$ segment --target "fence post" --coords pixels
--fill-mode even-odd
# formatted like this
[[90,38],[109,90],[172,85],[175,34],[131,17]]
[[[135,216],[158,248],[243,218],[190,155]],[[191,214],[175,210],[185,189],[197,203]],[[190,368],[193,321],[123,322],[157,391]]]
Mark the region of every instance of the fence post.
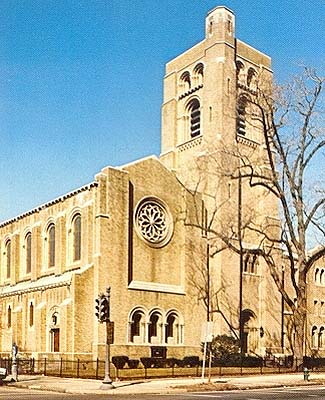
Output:
[[80,361],[78,357],[77,362],[77,378],[79,378],[79,374],[80,370],[79,371],[80,365]]
[[47,373],[46,369],[47,359],[45,356],[44,361],[44,374],[46,377],[46,371]]
[[145,379],[147,379],[147,367],[146,366],[144,367],[145,371]]
[[263,372],[263,360],[261,357],[260,362],[260,373],[262,376]]
[[243,353],[241,353],[240,358],[240,375],[244,374],[243,373]]
[[99,360],[97,356],[96,363],[96,380],[98,380],[98,376],[99,364]]
[[60,361],[60,377],[62,377],[62,362],[63,360],[61,356]]

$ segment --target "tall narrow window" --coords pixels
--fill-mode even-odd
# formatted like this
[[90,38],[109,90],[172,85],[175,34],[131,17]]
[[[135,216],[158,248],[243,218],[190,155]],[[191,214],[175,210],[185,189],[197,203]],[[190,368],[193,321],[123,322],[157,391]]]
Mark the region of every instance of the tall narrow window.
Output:
[[33,303],[30,303],[29,310],[29,325],[31,328],[34,324],[34,307]]
[[5,254],[6,252],[6,277],[9,278],[10,278],[11,274],[11,240],[7,241],[5,248],[6,248]]
[[11,307],[9,304],[7,311],[7,324],[8,328],[11,328],[12,322],[12,316]]
[[55,228],[54,224],[51,224],[48,229],[48,267],[52,267],[55,266]]
[[32,238],[31,233],[28,233],[25,238],[25,248],[26,266],[26,274],[31,273],[31,250]]
[[190,122],[190,135],[192,138],[197,136],[200,135],[200,126],[201,120],[200,122],[201,116],[200,107],[200,103],[198,99],[195,99],[191,100],[188,106],[188,110]]
[[81,259],[81,218],[80,214],[78,214],[74,217],[73,222],[73,261],[77,261]]

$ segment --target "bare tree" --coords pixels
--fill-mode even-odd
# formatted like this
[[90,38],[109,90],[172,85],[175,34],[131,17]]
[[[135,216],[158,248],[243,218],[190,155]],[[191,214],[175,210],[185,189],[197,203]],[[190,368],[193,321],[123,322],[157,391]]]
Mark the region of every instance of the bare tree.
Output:
[[[199,192],[203,194],[208,211],[208,217],[204,217],[198,204],[195,225],[205,229],[211,250],[211,257],[227,248],[241,256],[241,264],[246,255],[253,254],[264,259],[274,281],[285,302],[292,312],[291,327],[295,337],[291,348],[299,359],[304,355],[306,343],[307,299],[307,275],[311,268],[325,253],[325,175],[323,171],[325,163],[324,98],[324,78],[318,75],[313,69],[304,68],[303,73],[284,86],[273,86],[269,81],[259,77],[255,82],[254,90],[242,90],[238,96],[237,125],[237,136],[234,143],[216,147],[214,143],[198,160],[198,170],[203,172],[193,193]],[[258,148],[241,146],[240,142],[248,139],[250,130],[259,134],[258,139],[254,138],[251,142],[258,142]],[[227,192],[232,190],[230,182],[236,182],[239,195],[235,202]],[[246,193],[251,192],[251,202],[241,203],[242,189]],[[283,285],[282,274],[284,266],[290,279],[290,285]],[[254,200],[265,206],[261,213],[255,205],[250,204]],[[259,244],[253,247],[246,244],[253,242]],[[213,180],[218,183],[210,184]]]

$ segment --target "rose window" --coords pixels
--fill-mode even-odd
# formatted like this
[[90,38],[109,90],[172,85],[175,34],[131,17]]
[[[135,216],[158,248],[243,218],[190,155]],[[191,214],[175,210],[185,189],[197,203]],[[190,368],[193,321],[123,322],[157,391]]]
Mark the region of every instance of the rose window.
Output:
[[172,226],[170,214],[167,211],[166,207],[159,201],[151,198],[141,201],[137,208],[135,216],[135,222],[137,230],[141,237],[154,246],[161,246],[167,243],[171,236],[172,231],[171,228]]

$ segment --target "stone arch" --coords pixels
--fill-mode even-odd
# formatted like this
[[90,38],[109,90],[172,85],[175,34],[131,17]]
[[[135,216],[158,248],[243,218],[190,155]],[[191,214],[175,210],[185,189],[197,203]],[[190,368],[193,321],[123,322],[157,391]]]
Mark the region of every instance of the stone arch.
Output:
[[179,312],[179,311],[175,309],[171,309],[166,313],[165,318],[165,342],[170,345],[182,344],[184,339],[183,337],[184,333],[184,321],[183,317]]
[[162,344],[164,341],[164,320],[163,316],[164,314],[162,310],[157,307],[150,310],[148,317],[148,342],[152,344]]
[[135,306],[130,312],[128,318],[128,341],[135,344],[142,344],[146,342],[146,332],[147,320],[148,312],[146,308],[142,306]]
[[47,320],[48,343],[48,351],[53,352],[60,352],[60,311],[59,306],[54,306],[49,310]]
[[242,342],[242,349],[244,353],[248,353],[252,352],[255,353],[258,345],[258,335],[259,329],[257,325],[257,318],[255,313],[250,309],[244,309],[241,313],[241,317],[242,335],[243,333]]

